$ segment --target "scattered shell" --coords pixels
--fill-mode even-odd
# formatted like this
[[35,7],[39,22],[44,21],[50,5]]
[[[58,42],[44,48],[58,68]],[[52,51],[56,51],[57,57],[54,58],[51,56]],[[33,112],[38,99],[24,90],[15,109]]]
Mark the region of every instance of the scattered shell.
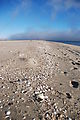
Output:
[[39,92],[35,92],[33,96],[34,100],[38,100],[36,101],[40,102],[45,99],[45,98],[44,94]]
[[[10,117],[9,116],[5,116],[6,119]],[[10,119],[9,118],[9,120],[10,120]]]
[[6,115],[8,116],[12,113],[9,111],[5,112]]
[[42,94],[37,95],[38,100],[39,99],[44,100],[45,96],[44,98],[43,92]]
[[69,120],[72,120],[70,117]]
[[23,119],[24,120],[26,119],[26,116],[24,116]]
[[0,106],[1,110],[3,107],[4,106]]
[[45,115],[45,119],[47,120],[51,120],[51,116],[49,112],[48,111]]
[[34,117],[32,120],[36,120]]

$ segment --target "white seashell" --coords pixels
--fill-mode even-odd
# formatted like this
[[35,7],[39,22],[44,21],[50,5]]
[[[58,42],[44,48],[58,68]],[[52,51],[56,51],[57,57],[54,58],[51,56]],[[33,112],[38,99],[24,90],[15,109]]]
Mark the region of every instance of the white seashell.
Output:
[[40,93],[37,97],[43,100],[44,100],[45,96],[44,98],[43,92],[41,95]]
[[9,90],[9,87],[8,88]]
[[34,117],[32,120],[36,120]]
[[55,115],[58,113],[54,112]]
[[22,98],[20,99],[24,100],[26,99]]
[[1,110],[3,107],[4,106],[0,106]]
[[57,106],[55,106],[55,109],[57,109]]
[[35,94],[39,94],[38,90],[37,92],[36,90]]
[[7,111],[6,114],[8,116],[12,113],[9,111]]
[[6,119],[10,117],[8,116],[5,117]]
[[45,96],[45,99],[48,99],[48,96]]
[[2,87],[5,88],[5,86]]
[[14,98],[11,100],[14,101]]
[[69,120],[72,120],[70,117]]
[[23,94],[25,90],[22,90],[22,92]]
[[1,78],[3,81],[3,77],[0,76],[0,80]]
[[26,119],[26,115],[25,117],[24,115],[23,120]]
[[30,89],[31,92],[32,88],[32,86]]

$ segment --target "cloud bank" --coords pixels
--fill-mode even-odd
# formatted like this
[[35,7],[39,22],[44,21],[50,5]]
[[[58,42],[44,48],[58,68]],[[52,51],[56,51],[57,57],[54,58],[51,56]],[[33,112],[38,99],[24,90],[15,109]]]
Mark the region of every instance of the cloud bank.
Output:
[[71,30],[72,31],[67,31],[57,32],[49,31],[43,32],[39,32],[35,31],[29,32],[18,34],[13,35],[8,39],[19,40],[24,40],[22,39],[27,40],[58,40],[58,41],[62,40],[66,40],[69,41],[67,40],[74,41],[80,41],[80,30],[73,31]]

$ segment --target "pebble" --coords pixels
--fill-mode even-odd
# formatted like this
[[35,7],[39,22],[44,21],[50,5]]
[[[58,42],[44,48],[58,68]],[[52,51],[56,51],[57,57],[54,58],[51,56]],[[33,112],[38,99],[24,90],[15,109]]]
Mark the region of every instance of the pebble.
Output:
[[65,70],[64,73],[64,75],[67,75],[68,74]]
[[66,93],[67,98],[70,99],[72,98],[70,94],[71,93]]
[[73,80],[74,81],[70,81],[70,86],[72,86],[74,88],[78,88],[79,84],[77,81]]

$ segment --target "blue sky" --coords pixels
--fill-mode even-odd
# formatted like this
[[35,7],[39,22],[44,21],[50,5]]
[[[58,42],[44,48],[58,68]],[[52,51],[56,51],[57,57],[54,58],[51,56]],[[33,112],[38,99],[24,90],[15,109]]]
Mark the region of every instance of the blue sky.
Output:
[[0,0],[0,38],[19,39],[53,39],[62,40],[60,39],[69,40],[80,40],[80,33],[79,35],[80,29],[80,0]]

